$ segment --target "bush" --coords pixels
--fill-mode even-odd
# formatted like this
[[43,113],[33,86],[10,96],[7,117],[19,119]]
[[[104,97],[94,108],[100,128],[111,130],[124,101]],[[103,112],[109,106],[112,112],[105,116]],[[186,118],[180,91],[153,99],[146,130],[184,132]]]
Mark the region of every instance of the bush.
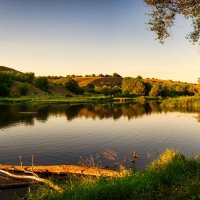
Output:
[[90,93],[95,93],[95,88],[94,84],[90,83],[84,88],[84,90],[85,92]]
[[115,95],[120,95],[122,93],[122,89],[118,86],[114,86],[114,88],[112,90],[112,94]]
[[35,86],[42,90],[46,92],[49,90],[49,82],[47,77],[37,77],[35,80]]
[[28,94],[29,90],[29,85],[26,83],[25,83],[19,87],[19,91],[20,95],[25,96]]
[[116,73],[113,73],[113,77],[120,77],[122,76]]
[[0,96],[4,96],[3,97],[8,96],[10,95],[10,91],[9,87],[10,88],[12,84],[12,81],[10,75],[7,73],[0,73]]
[[111,93],[111,91],[109,87],[104,85],[101,90],[102,93],[106,96],[110,95]]
[[66,87],[67,89],[75,94],[83,94],[84,92],[83,88],[81,88],[76,80],[72,78],[69,78],[66,83]]
[[5,97],[10,95],[10,91],[8,87],[4,84],[0,84],[0,96]]

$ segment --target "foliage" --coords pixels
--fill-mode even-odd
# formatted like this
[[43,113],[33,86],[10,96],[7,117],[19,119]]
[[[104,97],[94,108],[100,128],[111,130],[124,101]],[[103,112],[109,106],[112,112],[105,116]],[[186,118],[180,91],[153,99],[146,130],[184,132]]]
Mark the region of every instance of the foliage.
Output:
[[104,75],[102,74],[97,75],[100,77],[104,77]]
[[161,96],[162,94],[162,86],[159,84],[154,84],[149,93],[149,96]]
[[25,96],[28,94],[30,88],[28,84],[26,83],[22,84],[19,88],[19,91],[20,95]]
[[9,87],[10,88],[12,84],[12,81],[10,75],[7,73],[0,73],[0,96],[4,96],[3,97],[8,96],[10,95],[10,91]]
[[35,78],[35,74],[32,72],[28,72],[24,74],[25,78],[25,82],[29,83],[33,83]]
[[150,27],[150,30],[156,33],[158,41],[159,40],[162,44],[166,38],[170,36],[169,29],[173,26],[177,15],[181,15],[188,19],[192,21],[193,31],[189,33],[187,37],[191,42],[196,43],[199,41],[200,37],[200,5],[199,0],[148,0],[144,0],[148,6],[149,6],[153,9],[151,14],[149,14],[150,19],[148,23]]
[[0,84],[0,97],[5,97],[10,95],[10,91],[8,87],[6,85],[2,84]]
[[122,89],[118,86],[114,86],[112,89],[112,94],[115,95],[120,95],[122,93]]
[[198,96],[181,96],[183,97],[169,98],[165,99],[161,104],[162,107],[170,107],[174,108],[189,107],[195,108],[200,107],[200,97]]
[[64,194],[59,194],[45,186],[40,187],[37,191],[34,190],[28,193],[28,200],[45,199],[50,200],[62,200],[66,199],[83,200],[99,200],[103,199],[108,200],[117,200],[124,199],[128,200],[137,199],[199,199],[200,175],[200,160],[196,159],[187,159],[176,151],[168,150],[161,155],[158,160],[149,165],[146,169],[141,172],[139,171],[130,171],[129,175],[125,174],[124,176],[116,178],[107,178],[103,177],[97,178],[79,178],[72,176],[69,181],[62,185],[63,189],[65,190]]
[[120,77],[122,76],[116,73],[113,73],[113,77]]
[[105,85],[104,85],[101,90],[101,94],[102,93],[106,96],[110,95],[111,93],[110,87],[109,87]]
[[84,88],[84,92],[91,93],[95,93],[95,88],[94,84],[90,83]]
[[142,95],[146,94],[145,93],[145,87],[141,79],[134,78],[128,77],[127,77],[123,79],[122,84],[122,92],[125,94]]
[[46,92],[49,90],[49,82],[47,77],[37,77],[35,80],[34,85],[35,83],[35,86],[42,90]]
[[76,80],[72,78],[69,78],[66,82],[66,84],[65,85],[67,89],[75,94],[83,94],[84,91],[83,88],[81,88]]
[[10,80],[15,81],[24,82],[33,83],[35,77],[34,73],[30,72],[31,73],[17,73],[10,71],[12,72],[1,72],[1,76],[2,75],[9,77]]

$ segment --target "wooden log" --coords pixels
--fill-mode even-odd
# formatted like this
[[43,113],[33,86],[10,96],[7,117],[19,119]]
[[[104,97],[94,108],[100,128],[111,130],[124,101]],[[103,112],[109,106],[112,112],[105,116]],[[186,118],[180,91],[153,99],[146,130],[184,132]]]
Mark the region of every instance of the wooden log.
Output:
[[63,189],[56,185],[52,182],[49,180],[34,176],[26,175],[19,175],[13,174],[4,170],[0,169],[0,173],[6,174],[8,176],[14,179],[25,180],[31,180],[47,184],[50,188],[51,187],[59,192],[63,193],[64,191]]
[[119,171],[107,169],[92,167],[87,167],[71,165],[64,165],[46,166],[20,166],[4,165],[0,165],[0,169],[3,170],[9,171],[22,172],[27,171],[37,173],[41,173],[46,174],[44,173],[55,174],[70,174],[68,173],[75,174],[83,175],[96,176],[98,177],[101,176],[111,177],[116,176],[120,176],[121,173]]

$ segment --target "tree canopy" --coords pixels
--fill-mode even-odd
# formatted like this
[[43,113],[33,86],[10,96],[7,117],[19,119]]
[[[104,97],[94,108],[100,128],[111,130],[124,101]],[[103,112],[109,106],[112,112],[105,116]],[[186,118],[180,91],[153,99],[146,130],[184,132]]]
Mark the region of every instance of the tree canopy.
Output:
[[170,37],[169,29],[174,25],[174,22],[177,15],[181,15],[188,19],[192,20],[192,23],[193,29],[189,34],[188,32],[187,38],[194,44],[199,42],[200,38],[200,0],[144,0],[146,4],[152,8],[152,12],[149,15],[150,18],[148,24],[150,26],[150,30],[156,33],[157,37],[156,39],[158,39],[162,44],[166,38]]
[[72,78],[70,78],[66,81],[65,85],[68,90],[76,94],[83,94],[84,92],[83,88],[81,88],[76,80]]

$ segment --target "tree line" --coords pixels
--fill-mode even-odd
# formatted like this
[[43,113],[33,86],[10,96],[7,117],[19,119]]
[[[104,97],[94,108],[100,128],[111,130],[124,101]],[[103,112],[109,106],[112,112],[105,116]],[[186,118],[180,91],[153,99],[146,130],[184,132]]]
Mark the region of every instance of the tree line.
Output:
[[[100,85],[92,83],[92,82],[83,87],[79,85],[78,79],[74,78],[71,75],[64,79],[66,81],[61,86],[64,87],[71,93],[66,94],[68,97],[71,94],[77,95],[90,94],[102,94],[106,96],[112,95],[113,96],[122,96],[126,97],[143,96],[151,96],[156,97],[160,96],[165,97],[188,96],[197,95],[200,93],[200,89],[199,84],[193,84],[174,81],[167,81],[156,79],[145,79],[140,76],[135,77],[128,77],[122,78],[118,73],[114,73],[112,77],[120,77],[120,84],[116,85],[109,83],[103,83],[103,77],[99,80],[104,84]],[[32,85],[47,93],[50,93],[50,87],[53,83],[51,77],[44,76],[36,77],[34,73],[22,73],[0,72],[0,96],[10,96],[10,90],[15,80],[22,83],[18,89],[21,96],[27,95],[31,85]],[[62,76],[58,78],[63,78]]]

